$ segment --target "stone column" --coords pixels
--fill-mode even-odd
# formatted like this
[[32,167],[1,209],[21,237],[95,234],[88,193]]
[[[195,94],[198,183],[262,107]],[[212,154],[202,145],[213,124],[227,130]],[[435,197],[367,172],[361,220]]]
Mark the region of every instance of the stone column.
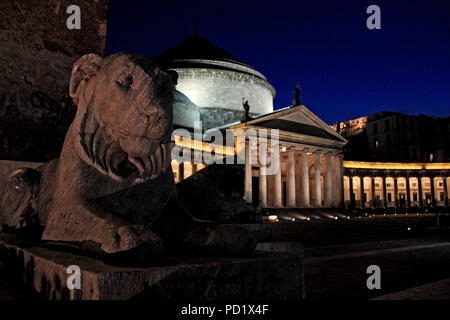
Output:
[[370,185],[371,201],[371,207],[374,208],[375,208],[375,177],[370,177]]
[[444,205],[447,206],[449,205],[448,196],[448,187],[447,185],[448,179],[447,177],[443,177],[444,194],[444,201],[445,199]]
[[435,197],[435,181],[434,177],[430,177],[431,196],[431,203],[432,207],[435,207],[436,202]]
[[250,159],[251,150],[250,149],[250,143],[246,143],[245,148],[245,193],[244,195],[246,203],[252,203],[253,199],[252,192],[252,165]]
[[394,181],[394,197],[393,201],[394,199],[395,208],[399,208],[398,191],[398,179],[397,177],[393,177]]
[[340,191],[341,183],[341,175],[340,177],[341,172],[340,163],[338,154],[332,154],[332,191],[332,207],[338,208],[341,207],[341,189]]
[[345,193],[344,186],[343,160],[344,158],[343,154],[340,154],[339,156],[339,160],[340,178],[339,186],[340,190],[341,206],[342,207],[344,207],[345,202],[344,200],[345,198],[344,191]]
[[382,195],[383,193],[383,199],[384,207],[386,210],[388,205],[387,198],[387,190],[386,181],[386,177],[382,177],[382,186],[383,190]]
[[406,204],[407,208],[409,208],[411,207],[411,203],[410,188],[410,181],[408,175],[406,178],[405,176],[406,182]]
[[360,196],[361,208],[365,208],[365,202],[364,183],[364,177],[362,176],[359,177],[360,181],[360,185],[359,190]]
[[[288,151],[288,156],[287,177],[287,206],[290,207],[296,207],[296,193],[295,172],[295,151],[293,147],[291,147]],[[281,188],[281,182],[280,184],[280,190]],[[280,183],[281,181],[281,176],[280,178]]]
[[333,205],[333,188],[332,169],[332,154],[327,152],[326,156],[327,168],[326,180],[327,186],[326,188],[327,192],[326,196],[327,196],[326,206],[328,207],[332,207]]
[[315,187],[314,185],[315,191],[315,204],[313,204],[317,207],[321,207],[322,205],[322,199],[321,184],[320,159],[320,155],[319,151],[314,153],[315,165]]
[[191,175],[192,175],[197,172],[197,165],[196,160],[198,156],[198,150],[193,150],[193,152],[191,152]]
[[184,164],[181,160],[180,162],[177,162],[178,178],[178,182],[180,182],[184,180]]
[[266,169],[267,163],[266,165],[267,157],[266,159],[267,152],[267,144],[265,143],[260,143],[259,148],[262,148],[266,150],[266,151],[260,152],[258,153],[263,156],[260,157],[259,176],[259,203],[260,207],[265,208],[267,207],[267,174]]
[[300,162],[301,184],[300,195],[301,205],[304,207],[309,207],[310,205],[310,199],[309,178],[308,156],[306,151],[302,151],[300,154]]
[[353,191],[354,193],[353,186],[353,176],[350,175],[348,178],[349,178],[349,197],[350,207],[353,208],[355,207],[355,203],[354,200],[356,200],[353,196]]
[[418,191],[419,207],[422,208],[423,206],[423,202],[422,185],[422,178],[420,176],[416,179],[418,179]]
[[281,170],[281,162],[280,157],[279,146],[274,146],[274,148],[278,148],[278,151],[274,158],[275,164],[278,168],[275,174],[274,181],[274,206],[277,207],[282,207],[282,191]]

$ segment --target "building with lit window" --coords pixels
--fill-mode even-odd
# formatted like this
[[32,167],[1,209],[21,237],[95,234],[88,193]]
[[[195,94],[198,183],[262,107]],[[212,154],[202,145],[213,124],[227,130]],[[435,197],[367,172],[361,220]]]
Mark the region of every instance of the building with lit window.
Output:
[[[300,104],[273,112],[273,101],[275,90],[262,73],[201,37],[197,31],[177,45],[161,53],[155,59],[167,68],[176,71],[179,76],[174,99],[174,127],[194,130],[194,121],[201,121],[203,132],[208,129],[234,132],[237,140],[240,132],[253,132],[233,147],[222,150],[224,156],[238,157],[242,154],[245,170],[245,197],[247,202],[264,207],[342,207],[342,148],[348,142],[321,120],[305,106]],[[183,137],[176,137],[176,144],[185,146],[191,150],[192,159],[188,161],[173,161],[172,166],[176,181],[179,182],[205,167],[205,162],[194,163],[195,150],[203,150],[211,148],[211,144],[199,141],[188,141]],[[258,157],[260,148],[268,148],[268,155],[278,169],[270,174],[261,174],[266,168],[257,161],[250,163],[250,157]],[[243,99],[250,105],[249,121],[241,121],[244,114]],[[279,139],[275,146],[271,137],[272,130],[279,130]],[[262,143],[258,138],[263,131],[268,133],[268,141]]]
[[347,208],[400,208],[447,207],[449,203],[450,177],[450,163],[404,163],[378,162],[344,161],[344,203]]
[[[435,119],[423,116],[412,116],[391,112],[379,112],[371,115],[329,126],[302,104],[273,111],[274,88],[260,72],[223,50],[214,46],[196,33],[178,44],[155,57],[162,65],[179,73],[179,81],[174,99],[174,127],[194,130],[194,121],[202,121],[202,132],[208,129],[224,131],[228,129],[234,132],[252,130],[257,134],[262,130],[279,130],[279,143],[268,148],[268,154],[279,167],[278,171],[268,175],[260,174],[265,169],[257,163],[250,163],[249,158],[258,156],[261,144],[247,136],[234,146],[221,149],[223,157],[245,157],[245,197],[247,202],[266,208],[332,208],[403,207],[448,206],[448,199],[450,163],[435,163],[448,161],[448,119],[441,121],[436,125]],[[192,134],[192,142],[176,136],[176,143],[190,149],[192,157],[189,161],[171,162],[175,178],[178,183],[204,167],[207,163],[194,161],[195,150],[202,151],[212,147],[210,143],[195,140]],[[249,101],[251,120],[241,121],[243,115],[242,98]],[[437,133],[443,137],[425,144],[429,132]],[[343,161],[348,160],[367,160],[363,161]]]
[[396,112],[382,111],[368,116],[346,121],[331,126],[349,141],[348,145],[344,148],[345,160],[377,161],[410,162],[450,162],[450,117],[438,118],[434,118],[423,115],[407,115]]

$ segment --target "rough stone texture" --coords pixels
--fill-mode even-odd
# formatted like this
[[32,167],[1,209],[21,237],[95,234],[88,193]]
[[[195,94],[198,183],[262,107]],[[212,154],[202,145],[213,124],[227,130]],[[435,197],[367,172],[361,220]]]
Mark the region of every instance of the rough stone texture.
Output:
[[257,248],[257,250],[265,251],[282,252],[295,254],[304,257],[304,252],[303,245],[301,242],[295,241],[268,241],[266,242],[262,242],[258,243]]
[[[8,159],[41,161],[51,159],[59,154],[66,131],[73,117],[73,109],[68,96],[68,87],[73,63],[82,55],[90,52],[104,55],[106,36],[107,0],[88,1],[50,0],[46,1],[30,0],[22,1],[0,1],[0,69],[0,158]],[[69,16],[65,11],[69,5],[78,5],[81,10],[81,30],[68,30],[65,22]],[[28,129],[18,131],[19,127]]]
[[[2,234],[0,238],[0,263],[4,269],[8,270],[9,280],[13,282],[25,281],[46,299],[100,299],[104,300],[117,299],[184,300],[298,300],[303,298],[303,259],[298,255],[281,253],[257,252],[248,258],[212,258],[204,259],[184,257],[169,257],[165,265],[146,268],[128,268],[107,265],[98,260],[52,248],[50,244],[31,244],[18,241],[14,237]],[[68,290],[66,284],[68,276],[66,270],[69,265],[79,265],[82,275],[82,290]]]
[[[260,223],[239,223],[239,227],[245,230],[246,232],[251,234],[257,239],[258,243],[257,248],[259,248],[260,244],[265,241],[270,241],[271,239],[275,224],[271,223],[264,223],[258,222]],[[275,250],[274,251],[281,252],[290,252],[292,251]],[[259,249],[257,250],[261,250],[265,251],[265,249]],[[273,250],[267,250],[269,251],[273,251]]]
[[[155,221],[175,191],[171,170],[167,170],[170,163],[170,138],[172,115],[171,99],[174,83],[170,75],[161,70],[149,59],[138,55],[118,54],[104,59],[94,53],[82,57],[74,64],[69,91],[78,108],[76,117],[67,134],[60,158],[45,164],[41,170],[42,175],[38,208],[40,223],[46,227],[42,238],[61,241],[92,241],[107,253],[128,250],[146,244],[160,252],[161,239],[155,234],[143,227]],[[8,208],[3,208],[3,215],[9,215]]]
[[212,164],[194,174],[185,180],[177,184],[177,189],[179,196],[181,202],[189,211],[194,216],[201,219],[205,219],[217,222],[252,222],[257,221],[260,215],[256,207],[246,204],[243,198],[244,188],[244,167],[241,165]]
[[[105,58],[92,54],[84,55],[74,64],[69,90],[77,109],[76,117],[68,131],[60,157],[44,164],[36,173],[40,178],[39,193],[37,209],[40,224],[45,227],[42,240],[74,242],[91,251],[101,254],[112,255],[118,260],[126,261],[136,259],[143,263],[157,260],[166,248],[207,253],[240,254],[252,252],[256,245],[256,240],[238,227],[195,221],[179,203],[172,171],[170,166],[173,92],[176,84],[176,72],[164,70],[147,57],[131,53],[119,53]],[[30,197],[28,190],[34,186],[11,190],[4,193],[0,210],[1,221],[10,221],[11,215],[16,215],[15,202],[11,200],[11,195],[29,201],[19,205],[25,208],[34,207],[34,198]],[[15,189],[15,182],[10,182],[9,187]]]
[[0,226],[5,225],[5,224],[15,229],[27,228],[35,226],[39,228],[39,219],[37,209],[37,203],[40,180],[40,174],[37,170],[30,168],[22,168],[24,169],[19,169],[10,174],[6,191],[1,200],[0,206],[1,210],[5,210],[10,213],[7,215],[0,214]]

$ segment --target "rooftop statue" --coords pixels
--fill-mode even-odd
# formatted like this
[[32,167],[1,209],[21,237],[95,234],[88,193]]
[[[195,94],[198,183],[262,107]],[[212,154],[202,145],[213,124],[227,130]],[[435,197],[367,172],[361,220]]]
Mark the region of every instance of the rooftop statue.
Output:
[[299,106],[301,105],[300,96],[300,90],[301,90],[298,84],[297,83],[294,94],[294,99],[292,105],[292,107]]
[[[69,89],[72,98],[78,109],[75,118],[68,131],[60,157],[45,164],[33,173],[27,168],[11,174],[9,187],[0,206],[0,220],[11,228],[19,228],[23,223],[16,218],[22,214],[15,212],[15,219],[8,219],[18,205],[10,199],[14,197],[23,201],[23,219],[34,221],[27,216],[38,215],[40,225],[45,228],[42,235],[43,240],[74,242],[102,253],[145,258],[160,256],[168,248],[206,253],[238,254],[252,251],[257,244],[242,229],[196,220],[183,208],[178,199],[171,167],[172,100],[177,78],[176,72],[165,70],[147,57],[131,53],[118,53],[104,58],[94,54],[83,55],[73,66]],[[27,186],[15,187],[15,182],[25,174],[29,179],[22,179]]]
[[246,122],[252,119],[249,114],[250,107],[248,103],[248,100],[246,100],[243,98],[242,97],[242,101],[244,112],[244,113],[241,120],[242,122]]

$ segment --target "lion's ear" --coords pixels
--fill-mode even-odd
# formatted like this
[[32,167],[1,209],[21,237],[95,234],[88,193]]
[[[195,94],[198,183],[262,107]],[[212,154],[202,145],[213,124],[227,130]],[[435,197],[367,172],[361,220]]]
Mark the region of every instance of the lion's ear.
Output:
[[69,88],[69,95],[74,99],[75,103],[81,93],[85,82],[96,75],[100,69],[103,59],[103,58],[98,55],[94,54],[86,54],[77,60],[74,64],[72,70]]

